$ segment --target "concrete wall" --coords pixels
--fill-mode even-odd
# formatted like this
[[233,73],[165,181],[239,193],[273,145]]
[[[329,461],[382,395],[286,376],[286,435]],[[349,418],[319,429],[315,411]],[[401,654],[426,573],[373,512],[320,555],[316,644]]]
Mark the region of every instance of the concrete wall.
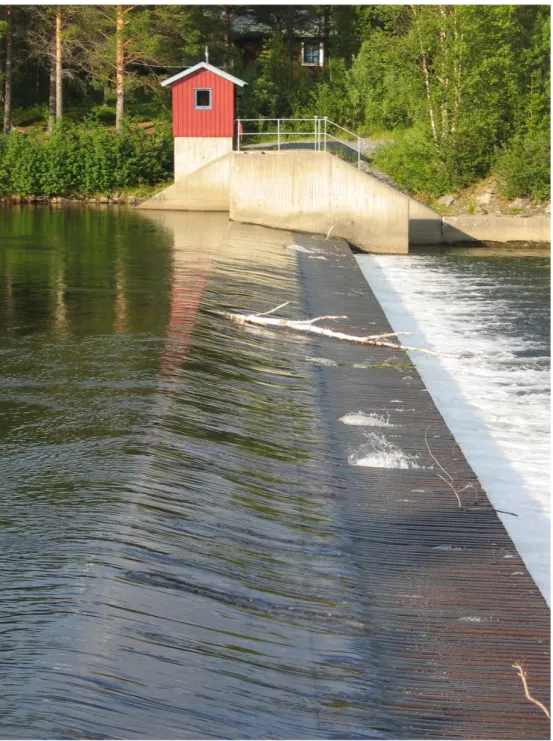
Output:
[[443,217],[443,226],[442,243],[457,243],[481,241],[498,242],[502,243],[515,241],[550,243],[551,227],[550,217],[545,216],[527,217],[481,215],[475,216],[466,215],[454,217]]
[[269,153],[253,152],[233,154],[230,184],[230,216],[232,220],[307,232],[324,232],[334,225],[333,235],[343,237],[362,249],[373,252],[390,253],[408,253],[409,198],[377,179],[360,171],[331,154],[301,150],[289,150]]
[[436,245],[442,243],[442,221],[441,216],[423,204],[416,200],[409,197],[409,244],[412,245]]
[[344,238],[365,251],[379,253],[407,253],[409,245],[426,244],[462,243],[480,241],[506,242],[511,241],[550,242],[550,221],[549,217],[466,216],[442,218],[424,205],[330,154],[305,150],[288,150],[279,152],[254,151],[226,154],[184,177],[158,195],[141,204],[142,209],[198,211],[227,211],[234,221],[300,231],[323,233],[334,225],[333,234]]
[[156,195],[139,205],[138,208],[146,210],[208,211],[229,211],[229,192],[230,170],[233,156],[227,154],[183,178]]
[[174,137],[174,178],[176,183],[181,178],[193,172],[226,154],[232,152],[233,146],[233,142],[232,137]]

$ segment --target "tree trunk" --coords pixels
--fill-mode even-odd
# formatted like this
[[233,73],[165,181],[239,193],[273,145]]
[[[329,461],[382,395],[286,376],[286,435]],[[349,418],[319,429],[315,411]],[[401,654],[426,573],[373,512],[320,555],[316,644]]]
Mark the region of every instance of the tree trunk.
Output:
[[[331,18],[331,7],[326,4],[323,8],[323,27],[322,32],[325,63],[326,65],[326,59],[328,59],[330,48],[330,40]],[[347,66],[349,67],[351,59],[347,59],[346,62]]]
[[425,83],[429,114],[431,128],[433,139],[436,149],[439,150],[439,142],[433,103],[432,98],[432,94],[430,82],[430,75],[427,61],[427,57],[424,49],[420,25],[417,12],[414,6],[410,6],[412,11],[417,30],[421,55],[422,67]]
[[224,66],[225,70],[234,68],[234,60],[230,54],[231,40],[230,41],[231,23],[231,10],[230,6],[226,5],[225,8],[225,24],[224,45],[226,50]]
[[441,93],[441,139],[442,141],[448,137],[450,133],[450,107],[451,103],[450,96],[450,76],[451,67],[450,63],[451,41],[448,31],[448,14],[446,6],[440,6],[441,20],[442,25],[439,34],[441,49],[442,60],[441,65],[441,76],[439,80],[442,88]]
[[52,45],[52,56],[50,62],[49,94],[49,107],[48,130],[51,134],[54,128],[56,116],[56,74],[55,51],[55,41]]
[[56,14],[55,56],[56,112],[56,120],[61,121],[63,114],[63,97],[62,74],[62,41],[61,36],[62,16],[61,7],[58,6]]
[[285,33],[288,62],[292,64],[294,59],[295,45],[294,32],[295,10],[295,6],[290,4],[291,5],[286,6],[285,17]]
[[124,45],[123,30],[125,25],[123,12],[123,7],[118,4],[116,19],[116,131],[120,131],[124,112],[124,84],[125,62]]
[[463,33],[459,34],[456,7],[453,11],[454,17],[455,58],[455,83],[454,106],[454,111],[452,125],[451,129],[452,133],[456,133],[459,114],[461,106],[462,84],[462,51]]
[[5,84],[4,112],[3,127],[3,136],[6,137],[9,133],[11,126],[12,90],[12,74],[13,52],[13,6],[6,6],[6,13],[7,27],[6,34],[7,38],[6,49]]

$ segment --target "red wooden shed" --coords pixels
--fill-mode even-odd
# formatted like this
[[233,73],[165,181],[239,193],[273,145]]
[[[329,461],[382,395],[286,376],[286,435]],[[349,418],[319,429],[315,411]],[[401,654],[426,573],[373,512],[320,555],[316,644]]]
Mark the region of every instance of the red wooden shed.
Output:
[[243,87],[247,83],[205,62],[201,62],[160,83],[165,87],[170,85],[172,93],[172,119],[175,148],[175,179],[189,173],[212,160],[232,150],[235,115],[235,86]]

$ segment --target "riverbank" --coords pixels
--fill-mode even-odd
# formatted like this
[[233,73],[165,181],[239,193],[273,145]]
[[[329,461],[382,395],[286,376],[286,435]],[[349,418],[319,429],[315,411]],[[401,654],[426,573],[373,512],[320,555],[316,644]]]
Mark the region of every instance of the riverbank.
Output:
[[53,206],[78,204],[87,205],[85,204],[138,205],[172,184],[172,180],[149,186],[144,185],[113,192],[102,193],[84,194],[78,192],[64,196],[24,195],[15,194],[0,197],[0,204],[5,205],[21,205],[19,204]]

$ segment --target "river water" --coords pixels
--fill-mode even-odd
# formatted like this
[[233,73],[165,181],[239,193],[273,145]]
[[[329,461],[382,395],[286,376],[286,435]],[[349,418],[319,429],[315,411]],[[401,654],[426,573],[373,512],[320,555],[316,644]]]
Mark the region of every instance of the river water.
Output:
[[412,332],[405,344],[433,349],[441,355],[437,358],[413,352],[411,357],[445,420],[495,507],[503,511],[499,515],[544,597],[550,604],[550,265],[549,250],[519,247],[451,248],[417,253],[406,256],[357,256],[358,263],[395,330]]
[[[230,223],[223,214],[157,213],[151,217],[124,211],[20,208],[0,211],[0,462],[3,494],[0,504],[0,557],[2,572],[0,737],[7,738],[394,738],[395,730],[386,719],[386,701],[372,702],[383,691],[367,625],[357,607],[356,580],[337,503],[339,493],[321,423],[308,341],[302,337],[236,326],[213,312],[226,309],[267,310],[287,300],[296,312],[301,306],[295,255],[282,247],[291,238],[286,232]],[[542,266],[522,286],[533,287],[544,282]],[[504,273],[500,260],[490,267],[498,282]],[[478,272],[485,263],[465,262]]]
[[379,737],[358,698],[367,681],[355,643],[364,632],[356,612],[326,457],[304,339],[235,326],[211,312],[222,309],[245,308],[261,311],[298,298],[294,254],[283,249],[286,232],[229,223],[223,214],[158,214],[153,220],[132,212],[22,209],[1,212],[0,247],[0,419],[2,487],[0,555],[3,585],[0,735],[4,738],[266,738]]

